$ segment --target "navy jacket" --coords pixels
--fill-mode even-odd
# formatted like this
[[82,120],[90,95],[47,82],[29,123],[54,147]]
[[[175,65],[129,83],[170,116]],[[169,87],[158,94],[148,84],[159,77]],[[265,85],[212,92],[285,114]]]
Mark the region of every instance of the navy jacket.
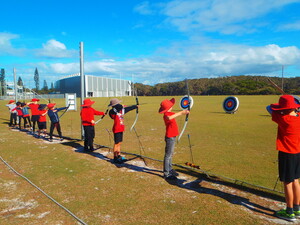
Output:
[[68,107],[63,107],[61,108],[57,108],[53,109],[57,112],[55,112],[52,110],[48,110],[48,115],[51,121],[51,123],[55,123],[59,122],[59,117],[57,113],[58,112],[67,108]]

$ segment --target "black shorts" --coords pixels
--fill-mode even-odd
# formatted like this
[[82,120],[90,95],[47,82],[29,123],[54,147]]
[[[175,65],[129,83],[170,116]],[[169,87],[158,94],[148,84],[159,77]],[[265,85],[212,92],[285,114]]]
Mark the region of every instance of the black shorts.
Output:
[[123,132],[118,132],[120,133],[114,133],[114,140],[115,144],[117,144],[123,141]]
[[40,116],[38,115],[32,115],[31,118],[32,123],[33,122],[37,122],[38,121]]
[[300,178],[300,153],[295,154],[291,154],[279,151],[278,156],[278,163],[279,175],[280,181],[285,182],[287,183],[292,182],[296,179]]
[[45,129],[47,129],[46,123],[47,124],[46,122],[38,122],[38,127],[40,130]]

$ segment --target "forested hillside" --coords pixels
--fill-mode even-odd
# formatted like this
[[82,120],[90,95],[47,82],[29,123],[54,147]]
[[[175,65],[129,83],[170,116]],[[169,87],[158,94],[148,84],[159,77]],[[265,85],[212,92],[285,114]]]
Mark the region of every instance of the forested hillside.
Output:
[[[263,76],[229,76],[231,77],[210,78],[192,79],[188,81],[189,89],[191,95],[265,95],[280,94],[268,81],[267,77]],[[140,84],[140,83],[135,84],[136,89],[137,88],[139,96],[171,96],[182,95],[186,94],[186,90],[185,81],[178,82],[173,82],[167,83],[157,84],[153,86]],[[283,88],[286,93],[291,94],[300,94],[300,77],[294,78],[283,78]],[[280,87],[282,87],[282,79],[278,77],[270,77],[270,79],[276,83]]]

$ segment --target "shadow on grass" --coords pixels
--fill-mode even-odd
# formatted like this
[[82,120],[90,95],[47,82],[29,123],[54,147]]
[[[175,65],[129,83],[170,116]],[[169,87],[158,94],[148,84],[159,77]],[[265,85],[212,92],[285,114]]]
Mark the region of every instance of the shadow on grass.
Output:
[[[65,142],[67,143],[63,143],[63,144],[71,146],[75,148],[76,148],[75,152],[80,153],[87,154],[105,161],[110,163],[116,167],[119,168],[126,168],[130,170],[132,170],[136,172],[140,172],[149,174],[161,177],[164,177],[160,174],[163,173],[159,170],[152,169],[145,167],[132,164],[128,163],[131,161],[138,158],[137,156],[127,159],[127,161],[121,164],[115,163],[114,164],[113,159],[109,158],[106,156],[98,152],[90,152],[84,151],[84,148],[78,143]],[[97,149],[101,149],[101,146],[100,148]]]
[[215,189],[201,186],[201,182],[204,180],[210,180],[208,181],[216,184],[223,185],[224,185],[223,182],[215,181],[215,182],[209,179],[201,178],[197,178],[196,180],[189,182],[186,181],[188,180],[180,179],[168,181],[167,182],[171,185],[176,186],[184,189],[191,190],[197,192],[201,194],[208,194],[216,196],[225,200],[232,204],[239,205],[244,207],[251,211],[270,216],[274,217],[274,215],[275,211],[253,202],[250,202],[249,199],[233,194],[225,192]]

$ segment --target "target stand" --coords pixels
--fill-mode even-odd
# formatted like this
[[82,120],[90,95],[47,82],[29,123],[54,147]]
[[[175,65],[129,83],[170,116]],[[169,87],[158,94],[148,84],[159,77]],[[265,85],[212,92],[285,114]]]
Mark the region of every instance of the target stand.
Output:
[[224,101],[223,104],[223,108],[226,113],[230,114],[234,114],[238,109],[239,105],[239,101],[237,97],[229,96],[231,97],[227,97]]

